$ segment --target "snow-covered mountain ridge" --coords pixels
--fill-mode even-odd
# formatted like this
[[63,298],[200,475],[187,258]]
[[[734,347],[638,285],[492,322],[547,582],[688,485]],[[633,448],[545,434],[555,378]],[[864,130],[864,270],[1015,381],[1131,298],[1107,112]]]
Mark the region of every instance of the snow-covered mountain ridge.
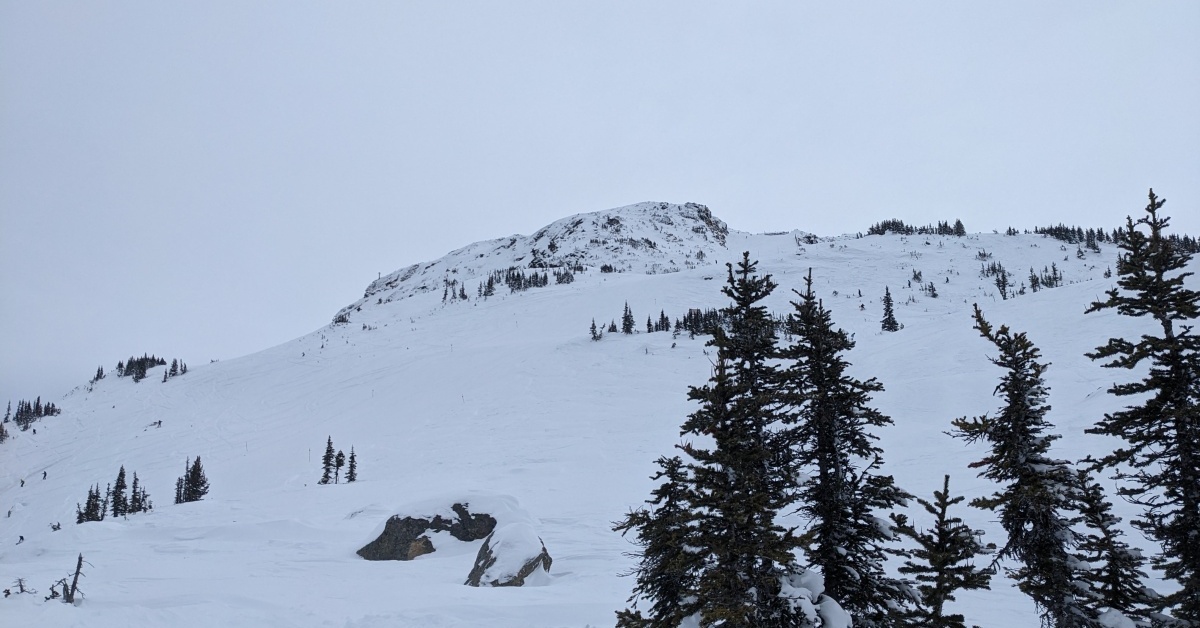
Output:
[[594,267],[608,266],[618,272],[665,273],[707,264],[725,247],[728,227],[704,205],[689,203],[681,205],[663,202],[646,202],[603,211],[576,215],[556,221],[529,236],[518,235],[475,243],[454,251],[436,261],[408,266],[378,279],[368,286],[362,299],[344,308],[339,315],[374,301],[388,302],[422,292],[440,291],[449,279],[469,283],[493,271],[516,267],[530,269]]
[[[363,299],[342,310],[350,320],[241,358],[191,366],[187,374],[164,381],[158,366],[140,384],[111,375],[55,401],[63,411],[0,445],[0,586],[22,577],[41,594],[0,599],[0,624],[51,626],[609,626],[631,591],[629,545],[610,525],[650,495],[653,460],[679,444],[679,426],[694,407],[685,392],[710,377],[711,357],[702,337],[644,332],[644,321],[663,312],[674,320],[693,308],[721,307],[724,264],[747,252],[781,285],[766,305],[781,315],[808,270],[838,325],[855,334],[858,346],[847,356],[855,376],[878,377],[886,388],[873,402],[896,423],[879,433],[887,470],[908,491],[928,497],[948,472],[953,492],[975,497],[993,489],[966,466],[982,453],[945,435],[950,419],[992,412],[1000,402],[991,395],[1001,371],[986,361],[993,349],[971,328],[970,305],[978,302],[992,322],[1027,332],[1049,361],[1051,419],[1064,435],[1055,453],[1071,460],[1114,444],[1083,431],[1120,404],[1103,391],[1129,375],[1104,369],[1082,356],[1112,336],[1135,337],[1146,323],[1107,311],[1084,316],[1085,306],[1113,284],[1103,276],[1116,256],[1112,244],[1095,253],[1037,235],[806,237],[800,232],[771,235],[733,231],[701,206],[644,204],[560,220],[532,235],[472,244],[434,262],[409,267],[372,283]],[[426,514],[457,500],[505,505],[535,528],[555,561],[545,586],[499,590],[463,586],[478,544],[448,545],[410,562],[367,562],[355,555],[394,513]],[[156,505],[152,512],[75,526],[75,508],[92,484],[111,482],[122,465],[140,478]],[[953,610],[986,628],[1036,624],[1029,601],[1000,578],[991,591],[961,594]],[[570,282],[478,299],[473,286],[488,273],[511,266],[530,267],[536,248],[549,265],[586,267]],[[1004,299],[982,269],[995,262],[1010,270],[1016,290],[1030,271],[1056,266],[1064,285]],[[360,481],[349,485],[317,486],[325,438],[358,457]],[[201,456],[213,490],[201,502],[171,505],[172,488],[188,457]],[[85,601],[77,609],[42,599],[82,552],[86,558]],[[638,320],[638,333],[589,340],[588,323],[619,320],[626,302]],[[879,324],[885,287],[892,292],[903,331],[883,334]],[[991,515],[963,508],[957,514],[998,542],[1002,535]],[[442,301],[445,277],[470,277],[467,300]],[[1131,516],[1129,505],[1117,503],[1118,515]],[[625,272],[601,273],[605,263]],[[649,237],[656,246],[631,244]]]

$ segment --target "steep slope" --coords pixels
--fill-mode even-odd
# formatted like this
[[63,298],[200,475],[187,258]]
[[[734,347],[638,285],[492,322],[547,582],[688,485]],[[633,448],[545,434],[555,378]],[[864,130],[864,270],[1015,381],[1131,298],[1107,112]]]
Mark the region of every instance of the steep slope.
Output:
[[[62,398],[62,411],[0,447],[0,582],[24,578],[42,593],[0,600],[5,625],[352,626],[609,626],[629,591],[630,544],[610,530],[611,522],[649,496],[652,461],[679,442],[678,426],[692,408],[685,391],[707,380],[711,361],[702,338],[643,331],[646,316],[679,318],[692,308],[720,307],[724,264],[748,250],[782,286],[768,303],[779,314],[809,267],[838,324],[855,334],[854,374],[879,377],[887,389],[875,402],[897,424],[880,434],[889,470],[906,489],[927,497],[950,472],[955,491],[974,497],[990,490],[966,465],[982,454],[945,436],[951,418],[994,411],[992,392],[1000,372],[985,360],[990,348],[970,327],[970,303],[979,302],[991,320],[1028,332],[1050,361],[1051,419],[1065,435],[1059,455],[1071,459],[1112,444],[1082,431],[1116,403],[1102,391],[1116,378],[1081,355],[1111,336],[1137,333],[1139,324],[1108,313],[1083,316],[1083,307],[1111,284],[1101,276],[1115,255],[1111,246],[1080,259],[1055,240],[1034,236],[807,238],[805,234],[755,235],[729,230],[701,206],[645,204],[561,220],[533,235],[476,244],[372,282],[363,299],[341,311],[351,319],[251,356],[196,367],[164,384],[157,368],[140,384],[111,376]],[[373,538],[389,515],[453,501],[516,504],[530,516],[555,561],[547,586],[482,590],[463,586],[478,544],[452,545],[407,563],[363,561],[353,552]],[[447,275],[479,281],[489,272],[518,264],[532,273],[535,248],[548,265],[579,266],[573,282],[520,291],[442,302]],[[150,513],[75,526],[73,512],[91,484],[111,482],[121,464],[147,486],[157,507]],[[961,596],[958,610],[981,626],[1032,625],[1033,606],[1001,579],[992,591]],[[1020,276],[1056,264],[1066,285],[1003,300],[979,266],[996,261]],[[326,436],[359,459],[359,483],[317,486]],[[172,506],[170,494],[187,458],[201,455],[213,489],[204,501]],[[78,608],[41,600],[50,585],[72,568],[78,552],[86,557],[85,602]],[[639,334],[588,339],[589,322],[618,320],[627,301],[638,322]],[[887,335],[878,330],[884,286],[891,287],[903,331]],[[999,542],[999,530],[986,513],[959,512]],[[937,299],[919,289],[933,281]],[[626,272],[600,273],[606,263]]]

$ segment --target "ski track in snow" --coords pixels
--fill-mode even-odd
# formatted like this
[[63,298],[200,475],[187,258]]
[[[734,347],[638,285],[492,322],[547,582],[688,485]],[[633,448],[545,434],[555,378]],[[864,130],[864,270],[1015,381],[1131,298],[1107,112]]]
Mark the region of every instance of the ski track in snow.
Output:
[[[468,246],[436,262],[403,269],[372,284],[363,299],[342,310],[351,320],[239,359],[190,367],[188,373],[162,384],[160,366],[138,385],[113,375],[55,401],[63,411],[0,446],[0,518],[0,562],[0,585],[22,577],[40,593],[0,599],[0,624],[7,626],[408,626],[441,627],[608,626],[632,589],[630,543],[611,530],[612,523],[650,496],[654,460],[680,443],[679,426],[695,406],[686,399],[687,388],[708,380],[711,356],[701,338],[644,332],[645,319],[664,310],[673,322],[692,308],[722,307],[725,265],[747,250],[780,285],[767,304],[781,314],[811,267],[817,292],[859,344],[848,356],[856,377],[878,377],[887,389],[873,400],[896,424],[878,432],[888,471],[904,489],[929,499],[949,472],[953,493],[975,497],[995,490],[966,467],[983,453],[943,434],[956,417],[994,412],[1001,402],[991,395],[1002,371],[987,361],[992,349],[971,327],[971,304],[978,301],[990,322],[1026,332],[1049,362],[1050,420],[1063,436],[1053,454],[1071,460],[1112,448],[1112,440],[1082,433],[1100,416],[1123,405],[1103,391],[1133,374],[1102,368],[1083,356],[1111,336],[1133,337],[1146,323],[1104,312],[1083,316],[1084,307],[1114,283],[1101,275],[1116,259],[1113,244],[1077,260],[1074,246],[1036,235],[838,237],[801,245],[795,234],[755,235],[731,231],[718,243],[719,220],[705,234],[692,230],[698,207],[645,204],[561,220],[529,238],[519,236]],[[549,586],[494,589],[463,586],[479,544],[452,542],[411,562],[369,562],[355,555],[395,512],[460,495],[511,496],[529,515],[554,560]],[[552,285],[476,301],[476,284],[554,238],[560,257],[574,253],[590,267],[566,285]],[[156,508],[150,513],[75,526],[73,513],[91,485],[111,483],[121,464],[147,488]],[[989,591],[960,593],[953,609],[985,628],[1036,624],[1033,605],[1001,576]],[[1011,272],[1018,287],[1033,268],[1057,264],[1068,285],[1001,301],[975,256],[983,248]],[[341,450],[357,452],[359,483],[318,487],[326,436]],[[202,502],[172,506],[173,488],[187,458],[201,455],[212,489]],[[78,609],[42,599],[82,552],[87,562]],[[614,250],[590,243],[601,223],[619,217],[622,238],[656,240],[658,249]],[[589,340],[588,325],[618,320],[627,300],[640,333]],[[961,506],[956,514],[987,533],[985,541],[1004,543],[993,515]],[[891,288],[902,331],[888,335],[879,331],[884,286]],[[441,302],[442,278],[463,280],[470,301]],[[940,293],[935,300],[907,284],[916,268]],[[1156,548],[1126,527],[1129,543],[1150,553]],[[599,273],[606,259],[631,272]],[[1114,499],[1126,524],[1136,511]],[[919,525],[928,518],[919,508],[908,511]]]

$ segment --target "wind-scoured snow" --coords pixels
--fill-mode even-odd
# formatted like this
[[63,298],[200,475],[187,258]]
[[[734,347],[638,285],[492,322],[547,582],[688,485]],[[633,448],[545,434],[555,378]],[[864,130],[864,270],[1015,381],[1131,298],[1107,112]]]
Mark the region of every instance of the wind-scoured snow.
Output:
[[[949,473],[952,493],[976,497],[996,490],[966,466],[984,454],[945,435],[953,418],[995,411],[1001,401],[991,395],[1002,372],[986,360],[992,347],[972,329],[971,304],[979,303],[990,322],[1026,332],[1049,362],[1049,419],[1064,436],[1050,453],[1071,460],[1111,449],[1115,442],[1083,432],[1105,413],[1121,406],[1104,390],[1132,375],[1102,368],[1082,355],[1114,336],[1134,336],[1150,323],[1083,309],[1114,283],[1101,275],[1116,259],[1112,244],[1079,260],[1074,246],[1037,235],[810,237],[801,232],[762,236],[730,230],[701,205],[643,204],[559,220],[536,233],[469,245],[434,262],[413,265],[370,283],[363,299],[340,311],[350,319],[250,356],[207,364],[194,355],[188,374],[163,382],[160,366],[138,384],[110,373],[119,356],[97,356],[111,375],[54,401],[63,411],[0,445],[0,586],[22,577],[40,593],[0,598],[0,626],[349,626],[493,627],[610,626],[632,587],[633,546],[610,526],[649,496],[655,459],[680,443],[679,426],[695,406],[685,394],[710,376],[712,353],[701,338],[645,332],[645,320],[664,312],[673,322],[693,308],[721,307],[725,264],[747,251],[781,285],[767,305],[781,315],[811,267],[816,291],[859,344],[848,356],[855,377],[878,377],[886,388],[873,402],[896,423],[879,433],[887,471],[906,489],[927,499]],[[370,562],[355,555],[393,514],[430,515],[458,500],[531,527],[554,559],[545,586],[493,589],[464,586],[479,544],[436,539],[437,551],[408,562]],[[153,512],[76,526],[74,516],[90,485],[113,482],[121,465],[149,489]],[[952,608],[980,627],[1036,625],[1034,605],[1000,577],[989,591],[963,592]],[[515,266],[547,272],[541,266],[584,266],[571,283],[476,299],[475,285],[490,272]],[[1065,286],[1003,300],[980,270],[981,249],[1012,272],[1014,285],[1053,262],[1063,274]],[[326,437],[347,454],[355,447],[359,482],[318,486]],[[200,502],[172,505],[173,489],[188,457],[201,456],[212,490]],[[52,584],[72,570],[78,553],[84,554],[83,602],[75,607],[43,599]],[[588,326],[619,319],[628,301],[639,333],[589,340]],[[956,513],[998,545],[1005,541],[993,515],[962,506]],[[880,332],[884,286],[892,291],[901,332]],[[469,300],[441,301],[447,276],[466,284]],[[936,286],[939,298],[930,298],[911,278],[915,269]],[[1131,532],[1130,543],[1151,553],[1152,545]],[[918,525],[928,522],[918,507],[908,512]],[[1114,499],[1127,523],[1134,510]]]

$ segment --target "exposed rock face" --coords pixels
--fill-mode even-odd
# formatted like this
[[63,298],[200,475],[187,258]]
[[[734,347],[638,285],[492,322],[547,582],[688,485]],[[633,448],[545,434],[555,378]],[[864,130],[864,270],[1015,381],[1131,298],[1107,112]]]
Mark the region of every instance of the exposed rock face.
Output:
[[448,519],[438,515],[428,518],[392,516],[386,523],[384,530],[378,538],[356,552],[366,560],[408,560],[436,551],[427,533],[431,531],[445,531],[461,541],[473,541],[485,538],[495,530],[496,520],[486,513],[469,514],[466,504],[455,504],[451,507],[457,518]]
[[510,524],[498,529],[488,536],[480,550],[465,584],[472,586],[502,587],[507,586],[523,586],[528,578],[540,572],[548,574],[553,560],[531,525],[522,522]]

